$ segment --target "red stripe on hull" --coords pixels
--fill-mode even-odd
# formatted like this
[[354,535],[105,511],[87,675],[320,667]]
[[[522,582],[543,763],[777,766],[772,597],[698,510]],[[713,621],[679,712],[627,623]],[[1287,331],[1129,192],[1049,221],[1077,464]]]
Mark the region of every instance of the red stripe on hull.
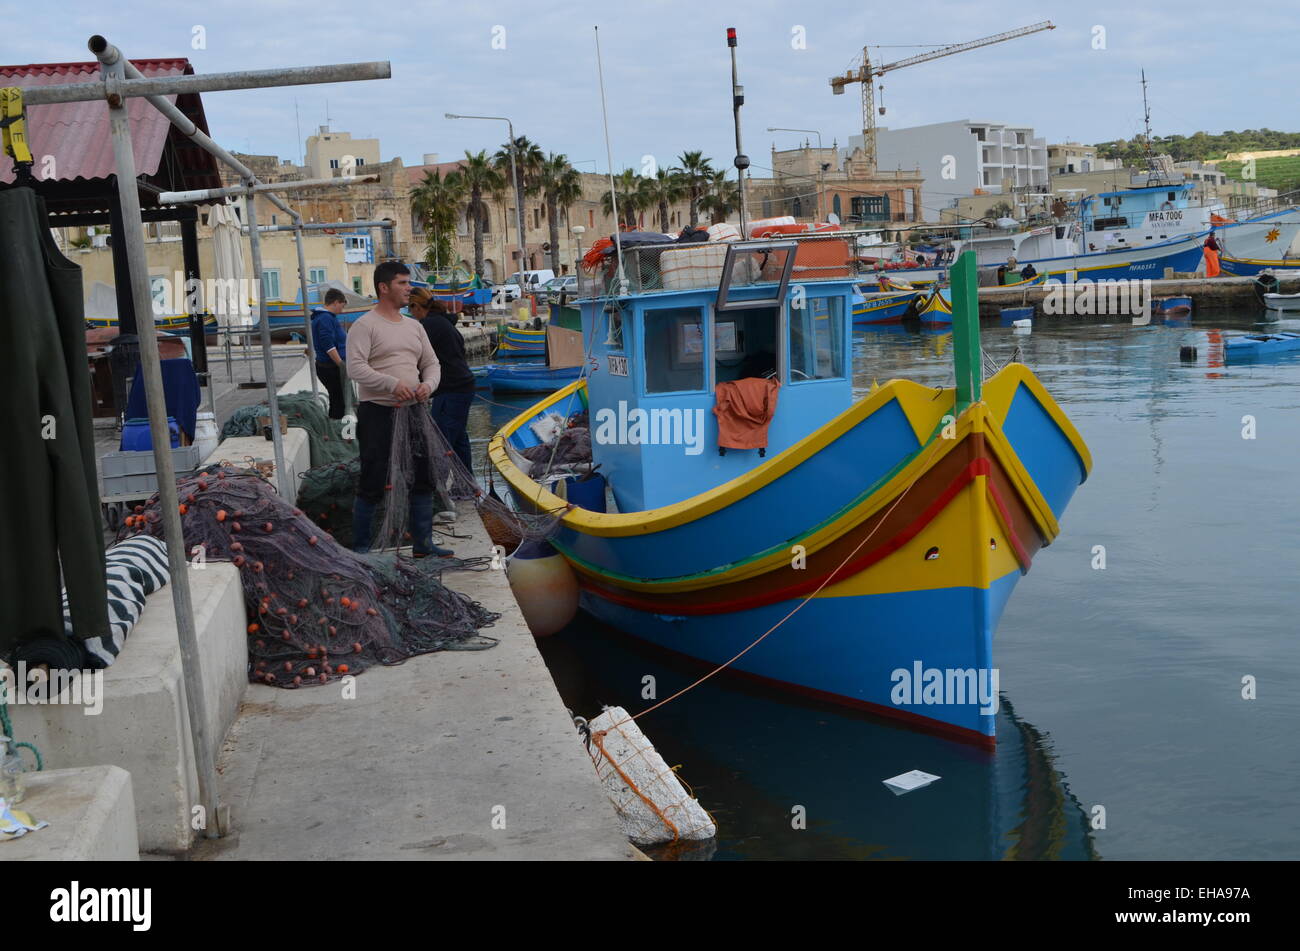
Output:
[[[778,601],[794,599],[815,591],[824,584],[828,585],[852,577],[901,548],[915,537],[978,475],[988,475],[991,467],[987,458],[979,457],[967,464],[941,493],[911,522],[886,541],[842,566],[793,584],[744,597],[712,601],[706,604],[673,603],[672,613],[687,615],[702,615],[728,613],[764,606]],[[615,589],[601,584],[579,572],[579,583],[585,588],[615,603],[652,613],[662,610],[664,602],[662,596],[655,598],[640,596],[622,589]]]

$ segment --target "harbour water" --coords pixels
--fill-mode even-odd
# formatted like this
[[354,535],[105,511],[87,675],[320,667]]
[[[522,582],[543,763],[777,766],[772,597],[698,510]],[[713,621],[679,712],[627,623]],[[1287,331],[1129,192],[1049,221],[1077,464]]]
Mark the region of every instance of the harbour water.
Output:
[[[1222,335],[1262,328],[1255,310],[1195,315],[1191,320],[1134,327],[1126,318],[1040,318],[1028,335],[984,321],[984,349],[1001,364],[1018,349],[1083,434],[1094,457],[1094,471],[1072,501],[1056,543],[1039,553],[1002,616],[994,648],[1002,695],[998,751],[991,755],[862,716],[716,677],[640,721],[654,742],[720,823],[716,847],[679,856],[726,859],[827,858],[1294,859],[1300,857],[1300,825],[1293,779],[1300,767],[1297,617],[1300,612],[1300,514],[1295,506],[1295,473],[1300,470],[1300,353],[1251,364],[1222,366]],[[655,653],[581,614],[573,626],[540,645],[566,704],[590,718],[606,703],[644,710],[649,683],[660,700],[696,679],[703,669]],[[950,334],[900,330],[855,333],[855,383],[862,388],[898,375],[939,386],[951,381]],[[880,781],[917,768],[941,777],[933,785],[896,798]],[[483,441],[513,412],[478,401],[471,420],[475,437]],[[1196,363],[1179,360],[1184,344],[1198,347]],[[1269,329],[1297,329],[1300,321],[1274,321]]]

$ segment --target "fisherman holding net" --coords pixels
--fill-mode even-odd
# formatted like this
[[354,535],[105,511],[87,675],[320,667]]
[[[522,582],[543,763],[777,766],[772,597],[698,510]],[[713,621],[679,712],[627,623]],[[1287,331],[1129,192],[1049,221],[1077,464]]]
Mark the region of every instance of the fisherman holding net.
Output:
[[[406,498],[406,480],[409,476],[409,529],[414,557],[453,555],[451,550],[433,544],[432,536],[435,477],[426,442],[417,439],[398,443],[404,454],[409,446],[410,458],[393,455],[395,417],[417,403],[426,417],[430,412],[425,404],[440,383],[440,366],[425,330],[418,321],[403,315],[399,310],[410,301],[410,270],[401,262],[383,262],[373,272],[377,305],[354,322],[347,338],[347,371],[358,387],[357,428],[360,462],[360,473],[353,515],[354,551],[366,553],[372,544],[375,512],[388,491],[390,507]],[[400,512],[389,511],[384,524],[399,524]]]

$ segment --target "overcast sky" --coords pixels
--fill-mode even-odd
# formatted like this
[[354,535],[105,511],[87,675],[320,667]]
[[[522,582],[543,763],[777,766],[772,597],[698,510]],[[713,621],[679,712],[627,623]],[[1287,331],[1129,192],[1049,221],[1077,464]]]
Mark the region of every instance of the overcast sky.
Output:
[[600,26],[614,168],[641,167],[644,155],[669,165],[685,149],[700,149],[724,166],[734,154],[725,27],[738,28],[740,76],[748,98],[742,114],[744,143],[759,175],[770,163],[768,149],[795,147],[803,135],[766,132],[768,125],[815,129],[841,145],[861,127],[859,87],[833,97],[827,82],[871,44],[874,63],[890,63],[937,45],[962,42],[1050,19],[1058,28],[886,74],[880,78],[887,114],[877,121],[895,127],[967,118],[1031,125],[1050,142],[1131,138],[1143,125],[1139,70],[1147,69],[1154,132],[1163,134],[1263,127],[1300,132],[1295,85],[1294,0],[1254,0],[1240,5],[1102,0],[1087,4],[1039,4],[998,0],[956,4],[914,0],[904,3],[666,0],[598,4],[568,2],[375,2],[319,0],[303,7],[274,1],[58,0],[19,8],[5,0],[10,16],[0,42],[0,63],[86,61],[86,39],[99,31],[133,58],[188,56],[199,73],[333,62],[390,60],[392,79],[360,83],[204,94],[206,114],[214,137],[230,149],[295,158],[328,114],[333,129],[381,139],[382,157],[417,165],[428,151],[445,161],[505,142],[505,124],[444,119],[444,112],[504,115],[545,150],[565,153],[582,171],[607,169],[592,26]]

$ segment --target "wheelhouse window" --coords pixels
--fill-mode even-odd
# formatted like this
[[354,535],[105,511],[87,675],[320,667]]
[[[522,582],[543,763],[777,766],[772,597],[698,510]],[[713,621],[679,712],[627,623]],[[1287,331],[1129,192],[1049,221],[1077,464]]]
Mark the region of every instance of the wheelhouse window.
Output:
[[715,312],[713,326],[713,341],[716,383],[752,377],[761,378],[774,376],[777,372],[777,335],[778,307],[767,306],[733,311]]
[[705,351],[703,311],[699,308],[679,308],[648,310],[644,311],[645,348],[645,393],[691,392],[705,390]]
[[845,352],[843,298],[839,297],[804,298],[800,307],[793,300],[789,306],[790,348],[790,382],[795,383],[807,380],[840,378],[844,376]]

